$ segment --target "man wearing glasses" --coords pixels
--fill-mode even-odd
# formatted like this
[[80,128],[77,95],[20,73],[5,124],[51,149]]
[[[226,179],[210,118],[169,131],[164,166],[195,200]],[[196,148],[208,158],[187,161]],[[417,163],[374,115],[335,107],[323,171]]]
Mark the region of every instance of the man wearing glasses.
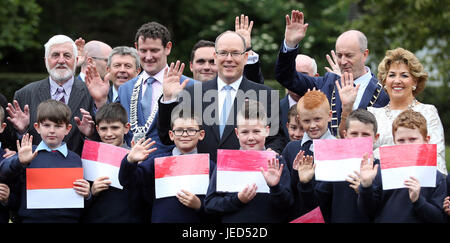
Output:
[[86,70],[89,64],[95,65],[96,68],[102,80],[104,80],[107,73],[107,66],[108,58],[112,50],[112,48],[107,44],[103,42],[95,40],[92,40],[85,44],[83,51],[85,53],[80,53],[79,57],[81,57],[78,66],[81,66],[81,70],[79,75],[77,78],[84,82],[85,82]]
[[[205,131],[205,138],[199,142],[197,147],[199,153],[210,153],[211,159],[215,162],[217,154],[217,149],[239,149],[240,145],[235,133],[237,108],[242,106],[242,102],[247,98],[253,98],[266,104],[268,117],[272,117],[270,135],[266,141],[266,147],[280,153],[284,145],[279,119],[279,102],[278,95],[273,95],[271,88],[251,81],[243,76],[244,67],[247,62],[248,54],[244,37],[232,31],[226,31],[218,36],[215,42],[215,49],[214,58],[217,65],[218,75],[215,79],[186,87],[186,82],[179,83],[185,64],[172,63],[164,78],[163,89],[163,97],[159,98],[158,127],[158,134],[163,144],[172,144],[168,135],[170,128],[169,122],[173,109],[184,109],[190,106],[194,113],[203,119],[202,124]],[[271,102],[272,96],[274,96],[274,102]]]

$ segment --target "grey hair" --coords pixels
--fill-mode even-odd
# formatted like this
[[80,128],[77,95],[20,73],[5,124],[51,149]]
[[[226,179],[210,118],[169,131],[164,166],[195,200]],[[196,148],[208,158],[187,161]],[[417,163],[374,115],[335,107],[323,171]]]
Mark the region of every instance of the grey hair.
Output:
[[75,59],[78,55],[77,47],[74,41],[69,37],[65,35],[56,35],[52,37],[51,37],[45,45],[44,43],[45,51],[45,57],[49,57],[48,56],[50,53],[50,47],[56,44],[60,44],[68,42],[70,42],[73,48],[73,54]]
[[140,60],[136,49],[132,47],[124,46],[120,46],[113,48],[108,58],[107,65],[109,67],[111,67],[112,57],[115,55],[119,55],[123,56],[128,55],[134,58],[135,59],[136,69],[139,69],[140,67]]

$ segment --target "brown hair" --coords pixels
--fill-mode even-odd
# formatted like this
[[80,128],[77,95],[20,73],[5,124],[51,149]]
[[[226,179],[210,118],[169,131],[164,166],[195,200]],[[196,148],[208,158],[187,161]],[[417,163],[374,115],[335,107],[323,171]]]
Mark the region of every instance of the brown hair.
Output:
[[397,117],[393,122],[392,127],[392,134],[395,139],[395,134],[399,127],[404,127],[409,129],[413,129],[418,128],[420,132],[424,139],[426,138],[428,133],[427,130],[427,122],[424,116],[419,112],[414,111],[410,109],[409,109],[400,113]]
[[426,82],[428,78],[428,73],[424,69],[423,65],[422,65],[417,57],[411,52],[402,48],[398,48],[387,51],[385,56],[378,66],[378,74],[377,76],[384,87],[386,78],[390,68],[392,64],[402,64],[402,63],[407,65],[410,73],[414,79],[417,83],[416,88],[413,92],[414,97],[421,92],[425,87]]
[[46,120],[49,120],[55,123],[61,124],[62,123],[66,124],[70,124],[71,115],[71,111],[69,107],[64,103],[60,101],[50,99],[40,103],[37,110],[37,122],[40,123]]

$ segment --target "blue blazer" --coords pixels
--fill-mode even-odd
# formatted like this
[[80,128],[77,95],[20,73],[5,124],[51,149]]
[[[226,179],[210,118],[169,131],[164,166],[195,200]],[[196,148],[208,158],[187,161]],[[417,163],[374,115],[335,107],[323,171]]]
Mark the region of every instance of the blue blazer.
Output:
[[[313,77],[297,72],[295,68],[295,60],[298,49],[284,53],[281,48],[276,62],[275,75],[277,81],[286,88],[302,96],[308,91],[306,90],[315,88],[326,94],[331,106],[334,103],[336,107],[332,107],[333,112],[333,117],[337,117],[337,126],[339,125],[341,117],[341,111],[342,111],[340,98],[334,81],[341,79],[339,76],[328,72],[323,77]],[[385,107],[389,102],[389,96],[381,86],[376,78],[372,77],[368,85],[365,90],[358,108],[366,109],[370,104],[374,96],[378,97],[373,103],[373,107]],[[337,129],[333,129],[330,123],[330,130],[336,137]],[[334,102],[331,100],[334,96]],[[335,94],[333,95],[333,90]]]
[[[120,86],[118,92],[118,96],[116,102],[121,103],[126,110],[128,115],[128,121],[130,121],[130,102],[132,94],[133,88],[135,84],[140,76],[138,76],[128,81]],[[158,149],[154,153],[167,152],[173,150],[173,145],[168,146],[161,143],[158,134],[156,125],[158,117],[156,113],[155,118],[150,127],[146,135],[146,139],[152,138],[152,141],[156,141],[155,147]],[[144,116],[140,102],[142,98],[142,92],[139,94],[137,107],[138,125],[140,126],[144,126],[148,118]],[[125,140],[130,147],[133,133],[131,130],[125,136]],[[192,85],[198,81],[190,79],[187,85],[188,86]],[[180,83],[189,78],[183,75],[182,75]]]
[[288,117],[288,113],[290,108],[289,105],[289,99],[287,94],[283,99],[280,100],[280,109],[281,115],[280,119],[281,121],[281,125],[283,128],[284,133],[286,140],[286,144],[290,142],[290,140],[288,130],[286,126],[287,123],[289,118]]

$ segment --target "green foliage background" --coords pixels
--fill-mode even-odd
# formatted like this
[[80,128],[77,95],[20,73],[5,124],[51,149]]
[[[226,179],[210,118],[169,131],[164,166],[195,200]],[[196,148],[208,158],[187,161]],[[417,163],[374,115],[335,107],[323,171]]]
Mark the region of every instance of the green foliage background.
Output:
[[[307,35],[300,45],[300,52],[315,58],[320,74],[324,74],[327,65],[325,57],[334,47],[335,40],[340,33],[348,29],[359,29],[368,36],[370,53],[368,63],[373,73],[377,74],[377,66],[388,49],[403,47],[416,53],[430,75],[430,81],[439,84],[438,88],[428,87],[418,98],[421,102],[434,104],[438,108],[446,133],[446,142],[450,141],[449,129],[450,125],[449,102],[450,53],[448,46],[450,31],[450,0],[301,0],[224,0],[220,1],[198,0],[144,0],[140,1],[124,0],[118,1],[104,0],[90,1],[86,0],[70,1],[46,0],[0,0],[0,92],[11,99],[15,90],[27,83],[46,77],[46,71],[43,59],[44,51],[43,44],[54,34],[65,34],[74,39],[82,37],[87,41],[97,39],[114,46],[123,45],[134,46],[135,31],[143,24],[150,21],[157,21],[168,27],[172,34],[173,46],[169,61],[179,60],[188,63],[191,48],[200,39],[214,40],[219,33],[228,29],[234,30],[234,18],[242,13],[249,16],[255,23],[252,35],[252,47],[260,56],[266,84],[279,89],[284,94],[284,90],[274,79],[274,67],[277,54],[284,37],[285,17],[293,9],[298,9],[304,12],[306,21],[309,25]],[[187,67],[184,74],[191,75]]]

